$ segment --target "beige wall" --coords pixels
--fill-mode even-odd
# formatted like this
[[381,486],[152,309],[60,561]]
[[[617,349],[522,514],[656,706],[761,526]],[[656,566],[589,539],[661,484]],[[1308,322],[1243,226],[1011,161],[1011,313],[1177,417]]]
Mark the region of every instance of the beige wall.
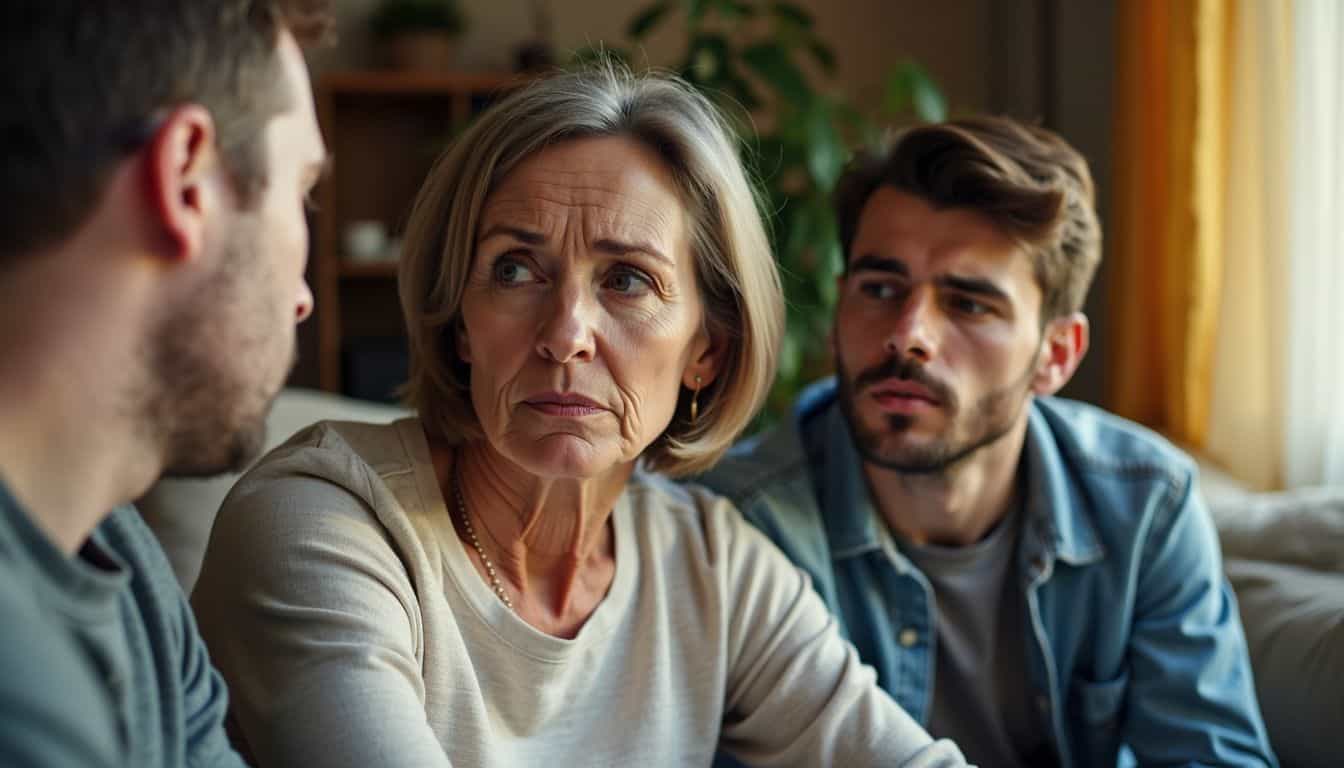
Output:
[[[837,49],[839,88],[854,98],[877,98],[883,71],[904,58],[913,57],[931,70],[958,111],[980,110],[989,107],[989,25],[985,23],[994,0],[797,0],[816,15],[819,33]],[[460,43],[458,59],[463,69],[509,70],[514,47],[530,33],[529,0],[462,0],[471,27]],[[586,44],[604,41],[623,46],[627,22],[647,3],[612,0],[549,0],[554,19],[554,41],[560,51],[571,51]],[[376,61],[363,22],[379,0],[336,0],[341,42],[336,48],[313,55],[314,69],[358,68]],[[646,52],[651,64],[668,66],[679,52],[683,40],[680,27],[669,23],[648,41]]]

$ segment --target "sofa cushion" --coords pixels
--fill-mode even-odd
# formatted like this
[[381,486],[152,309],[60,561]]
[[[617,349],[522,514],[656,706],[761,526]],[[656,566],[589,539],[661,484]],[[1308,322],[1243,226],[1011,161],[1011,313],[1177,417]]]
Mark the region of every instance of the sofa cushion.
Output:
[[1293,565],[1232,559],[1224,567],[1238,597],[1261,708],[1276,752],[1284,766],[1338,768],[1344,755],[1344,573],[1318,571]]
[[1344,487],[1316,487],[1276,493],[1234,493],[1208,494],[1209,507],[1218,530],[1224,554],[1228,558],[1256,560],[1290,564],[1339,573],[1344,572]]
[[[163,478],[135,503],[163,547],[184,591],[190,593],[199,572],[213,521],[224,498],[241,473],[205,478]],[[283,390],[277,398],[267,418],[267,431],[264,452],[278,445],[301,429],[321,420],[344,420],[388,422],[409,414],[405,409],[373,402],[351,399],[320,391],[291,388]]]

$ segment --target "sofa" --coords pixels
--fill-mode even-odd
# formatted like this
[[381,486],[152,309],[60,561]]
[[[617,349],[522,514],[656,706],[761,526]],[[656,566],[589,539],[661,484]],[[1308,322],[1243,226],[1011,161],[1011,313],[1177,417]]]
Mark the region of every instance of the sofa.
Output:
[[[1222,542],[1226,572],[1236,593],[1250,651],[1258,694],[1272,742],[1285,768],[1337,768],[1344,765],[1344,488],[1324,488],[1272,494],[1250,493],[1212,466],[1201,464],[1201,484]],[[164,547],[185,591],[190,591],[198,573],[214,514],[237,475],[208,479],[164,479],[136,503]],[[288,389],[281,394],[268,418],[267,448],[273,447],[304,426],[323,419],[387,422],[408,414],[405,409],[308,390]]]

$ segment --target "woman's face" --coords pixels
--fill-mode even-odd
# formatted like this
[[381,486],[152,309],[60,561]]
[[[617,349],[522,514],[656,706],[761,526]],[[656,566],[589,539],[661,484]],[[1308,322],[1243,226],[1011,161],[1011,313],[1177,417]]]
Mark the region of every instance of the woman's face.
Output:
[[648,148],[625,137],[571,140],[540,151],[519,164],[489,196],[482,211],[457,339],[459,355],[471,365],[471,396],[484,433],[495,450],[530,473],[544,477],[593,477],[631,462],[669,425],[682,387],[708,386],[717,368],[704,323],[685,213],[669,170]]

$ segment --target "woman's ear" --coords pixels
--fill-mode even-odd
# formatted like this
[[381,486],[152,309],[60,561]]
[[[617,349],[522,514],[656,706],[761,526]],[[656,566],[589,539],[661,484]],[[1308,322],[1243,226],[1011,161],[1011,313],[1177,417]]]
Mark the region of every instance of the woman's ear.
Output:
[[709,329],[702,327],[692,342],[687,364],[683,373],[683,386],[693,390],[708,387],[720,374],[723,363],[723,351],[726,346]]
[[1081,311],[1052,319],[1047,325],[1043,334],[1039,363],[1032,384],[1032,391],[1038,395],[1052,395],[1059,391],[1073,376],[1089,348],[1089,321]]

